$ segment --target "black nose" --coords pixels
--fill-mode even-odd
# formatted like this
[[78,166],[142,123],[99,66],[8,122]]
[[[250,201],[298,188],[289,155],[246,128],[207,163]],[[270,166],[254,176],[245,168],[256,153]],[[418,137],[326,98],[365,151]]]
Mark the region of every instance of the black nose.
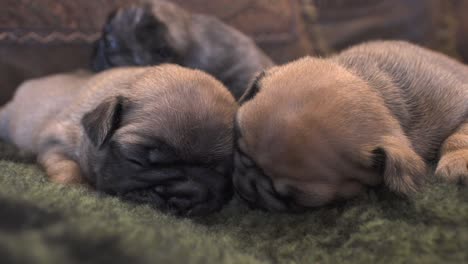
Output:
[[222,174],[215,170],[201,167],[192,166],[180,168],[181,174],[173,174],[174,177],[158,173],[156,177],[154,175],[148,175],[146,180],[148,184],[146,187],[130,191],[123,195],[124,199],[139,203],[149,204],[156,208],[166,212],[181,216],[202,216],[219,210],[233,195],[231,180],[227,175]]
[[296,206],[292,202],[290,198],[277,192],[274,187],[272,179],[264,174],[262,170],[256,165],[254,161],[240,151],[236,151],[234,155],[234,167],[233,180],[234,188],[238,196],[248,203],[251,207],[271,211],[277,211],[279,212],[295,210]]

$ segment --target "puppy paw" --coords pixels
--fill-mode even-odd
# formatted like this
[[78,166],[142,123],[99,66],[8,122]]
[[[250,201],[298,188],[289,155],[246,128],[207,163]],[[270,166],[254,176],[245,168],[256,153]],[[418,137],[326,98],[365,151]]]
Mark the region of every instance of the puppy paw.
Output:
[[380,156],[381,162],[378,163],[384,163],[383,170],[383,176],[385,185],[395,192],[404,195],[408,195],[417,192],[421,186],[425,184],[426,176],[428,172],[426,163],[424,161],[413,149],[406,137],[385,136],[382,140],[382,146],[374,150],[374,154]]
[[48,170],[49,178],[52,182],[63,184],[81,184],[85,182],[81,174],[80,168],[75,162],[71,161],[64,160],[56,163],[55,167]]
[[79,165],[75,161],[68,159],[64,156],[60,154],[56,153],[47,153],[39,157],[39,163],[41,163],[45,170],[48,177],[50,181],[61,184],[71,185],[82,184],[87,184],[82,174]]
[[448,153],[442,156],[438,163],[435,173],[436,176],[442,179],[452,183],[460,183],[468,186],[468,150],[464,149],[460,150]]

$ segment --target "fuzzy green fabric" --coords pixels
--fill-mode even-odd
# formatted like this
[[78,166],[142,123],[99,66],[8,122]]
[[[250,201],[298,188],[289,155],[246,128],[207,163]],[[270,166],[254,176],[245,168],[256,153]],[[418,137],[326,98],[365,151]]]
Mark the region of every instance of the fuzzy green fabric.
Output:
[[347,203],[314,210],[304,214],[293,215],[268,213],[249,209],[235,199],[220,212],[207,217],[195,219],[181,219],[163,214],[147,206],[138,206],[82,188],[63,186],[47,182],[43,172],[26,157],[19,155],[12,147],[0,144],[0,263],[231,263],[235,264],[242,263],[468,263],[468,188],[438,183],[432,184],[421,193],[409,199],[399,198],[383,190],[370,191],[365,195]]

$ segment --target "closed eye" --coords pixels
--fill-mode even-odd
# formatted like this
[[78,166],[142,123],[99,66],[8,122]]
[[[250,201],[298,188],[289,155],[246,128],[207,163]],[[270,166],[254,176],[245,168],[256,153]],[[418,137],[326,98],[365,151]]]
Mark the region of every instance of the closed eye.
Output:
[[148,159],[151,164],[159,165],[168,164],[168,165],[176,163],[181,163],[181,159],[178,156],[176,152],[175,148],[172,147],[160,140],[157,140],[157,147],[150,149],[148,155]]
[[140,167],[144,167],[148,165],[148,163],[146,160],[146,155],[144,155],[141,149],[130,145],[125,145],[118,143],[120,142],[112,141],[110,145],[112,150],[115,154],[116,156],[121,158],[121,160],[126,161],[132,164]]
[[131,158],[127,158],[127,161],[131,163],[140,167],[144,167],[146,165],[140,161],[136,159]]

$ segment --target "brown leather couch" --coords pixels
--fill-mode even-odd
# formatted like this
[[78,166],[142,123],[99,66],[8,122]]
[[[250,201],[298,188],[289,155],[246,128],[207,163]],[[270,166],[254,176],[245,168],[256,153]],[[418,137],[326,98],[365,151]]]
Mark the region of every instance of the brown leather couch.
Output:
[[[436,28],[440,27],[437,17],[442,12],[437,4],[446,0],[355,0],[351,1],[333,0],[177,0],[173,1],[192,11],[215,15],[249,35],[279,64],[309,54],[324,54],[338,50],[355,43],[371,39],[405,39],[430,46],[437,46]],[[117,7],[132,4],[139,0],[95,0],[91,1],[63,0],[0,0],[0,104],[4,103],[23,80],[52,73],[67,71],[77,68],[88,67],[92,42],[98,38],[101,28],[108,14]],[[458,46],[464,50],[463,54],[468,59],[466,44],[468,28],[466,17],[461,12],[457,18],[464,23],[460,30]],[[456,2],[467,10],[467,0],[451,0]]]
[[[99,0],[87,1],[65,0],[0,0],[0,76],[0,104],[6,101],[11,95],[16,86],[25,79],[82,67],[88,67],[91,49],[91,43],[98,38],[100,30],[108,14],[117,7],[131,4],[138,0]],[[235,1],[225,0],[212,1],[206,0],[177,0],[176,2],[190,10],[216,15],[230,24],[237,26],[242,30],[253,37],[267,52],[279,62],[285,61],[308,53],[312,53],[311,44],[304,31],[305,26],[301,17],[301,5],[299,1],[293,0],[239,0]]]

